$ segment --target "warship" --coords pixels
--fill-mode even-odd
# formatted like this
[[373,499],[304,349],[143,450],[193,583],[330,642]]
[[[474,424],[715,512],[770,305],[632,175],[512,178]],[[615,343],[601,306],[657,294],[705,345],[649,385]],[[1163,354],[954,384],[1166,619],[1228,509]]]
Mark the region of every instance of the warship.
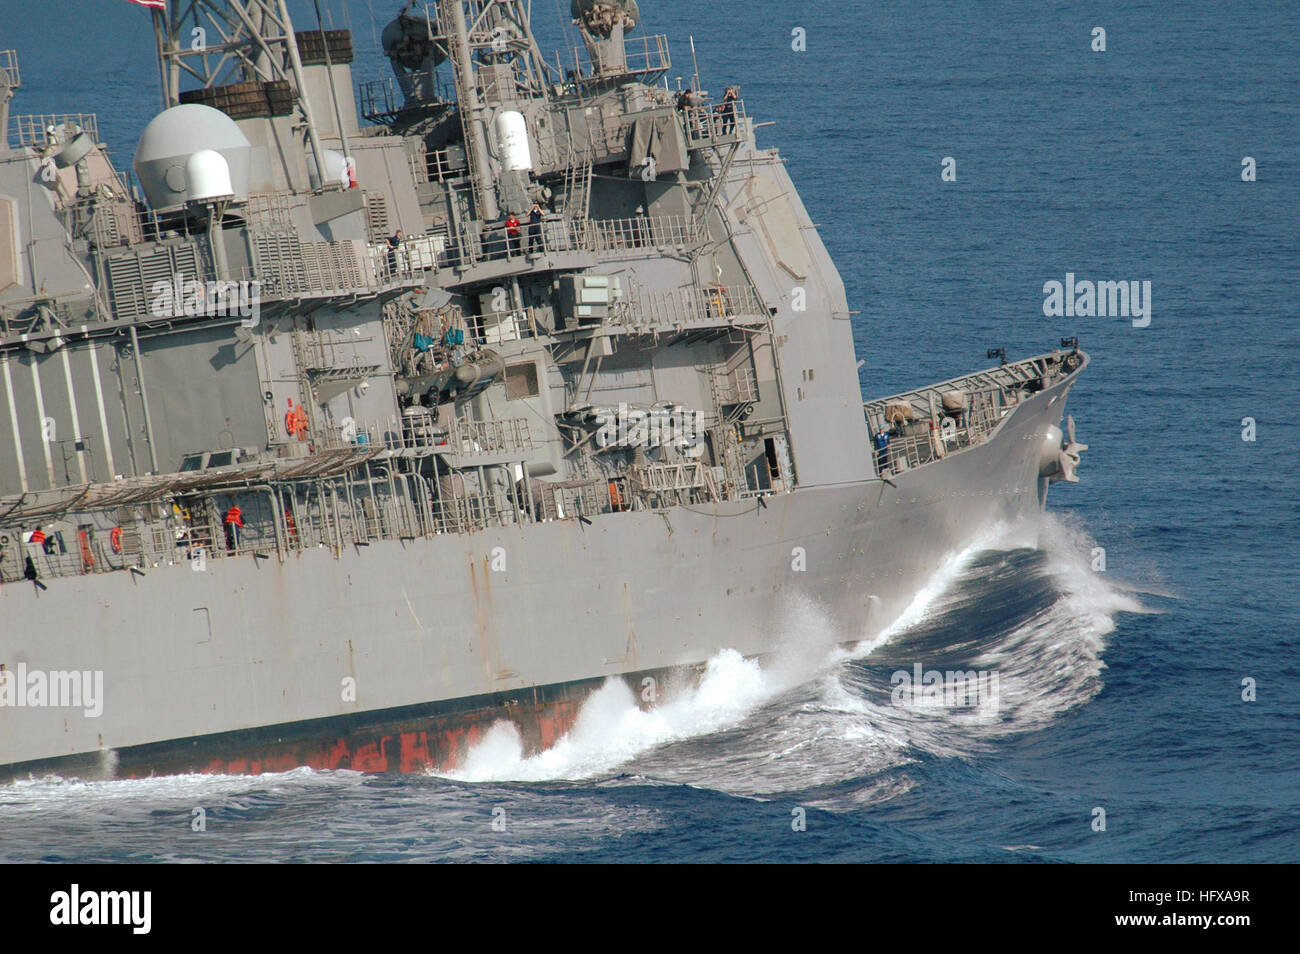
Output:
[[1039,513],[1052,482],[1073,480],[1083,446],[1061,428],[1067,395],[1088,360],[1075,341],[948,380],[864,402],[845,289],[776,148],[760,147],[740,87],[707,90],[697,70],[674,69],[666,37],[644,33],[633,0],[573,0],[570,14],[582,44],[550,57],[538,47],[523,0],[448,0],[403,6],[381,34],[393,75],[353,85],[353,36],[279,0],[132,0],[156,41],[163,106],[137,141],[132,177],[113,166],[93,114],[22,115],[19,52],[0,52],[0,565],[0,774],[123,777],[182,772],[260,773],[302,766],[370,772],[447,769],[500,719],[514,723],[529,752],[549,747],[571,727],[585,697],[611,679],[624,679],[646,707],[690,681],[723,649],[764,661],[781,649],[790,607],[815,607],[833,643],[858,643],[896,621],[946,557],[993,524]]

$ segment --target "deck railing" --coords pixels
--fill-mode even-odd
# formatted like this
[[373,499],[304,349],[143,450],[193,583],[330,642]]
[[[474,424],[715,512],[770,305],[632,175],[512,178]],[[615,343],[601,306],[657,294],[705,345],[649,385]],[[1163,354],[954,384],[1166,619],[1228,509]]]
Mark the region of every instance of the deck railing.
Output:
[[76,114],[40,114],[14,115],[10,117],[10,127],[7,133],[10,148],[35,147],[44,147],[49,141],[49,128],[67,125],[75,125],[90,135],[95,142],[99,142],[97,114],[78,113]]
[[741,141],[745,137],[747,118],[743,101],[738,98],[711,104],[687,107],[681,111],[687,146],[692,149],[701,147],[722,145]]
[[503,220],[485,227],[476,236],[465,229],[453,230],[445,227],[430,234],[437,245],[436,265],[445,268],[466,268],[490,261],[519,259],[521,271],[526,270],[532,260],[549,255],[584,252],[612,255],[625,252],[640,254],[663,248],[688,249],[705,240],[706,234],[704,221],[689,216],[671,215],[667,216],[639,216],[622,219],[574,219],[552,215],[540,223],[521,222],[515,235],[510,235]]
[[985,442],[999,427],[1004,417],[1029,395],[1041,390],[1079,365],[1082,359],[1077,352],[1054,352],[863,404],[864,412],[873,441],[878,435],[888,434],[888,446],[876,449],[877,471],[888,475],[919,466]]

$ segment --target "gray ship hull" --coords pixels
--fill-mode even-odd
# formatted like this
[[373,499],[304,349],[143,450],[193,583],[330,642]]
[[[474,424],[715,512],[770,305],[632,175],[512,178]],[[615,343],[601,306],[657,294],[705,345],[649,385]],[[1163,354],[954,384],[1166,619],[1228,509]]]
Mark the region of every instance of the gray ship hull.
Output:
[[824,645],[868,639],[898,618],[945,558],[994,523],[1034,514],[1045,504],[1047,480],[1040,476],[1045,434],[1060,419],[1077,370],[1014,407],[984,443],[890,478],[802,488],[768,497],[649,512],[632,512],[404,541],[382,540],[335,555],[324,549],[293,553],[283,562],[252,556],[213,561],[200,573],[184,563],[137,572],[52,579],[44,592],[31,585],[0,586],[0,616],[9,631],[9,669],[103,671],[102,715],[88,718],[80,708],[0,706],[0,772],[10,776],[39,771],[132,776],[158,771],[259,772],[303,765],[371,771],[418,770],[453,766],[494,720],[511,719],[531,750],[548,746],[570,726],[584,697],[610,677],[624,677],[638,690],[649,675],[663,692],[724,648],[759,657],[779,651],[801,608],[812,607],[825,622]]

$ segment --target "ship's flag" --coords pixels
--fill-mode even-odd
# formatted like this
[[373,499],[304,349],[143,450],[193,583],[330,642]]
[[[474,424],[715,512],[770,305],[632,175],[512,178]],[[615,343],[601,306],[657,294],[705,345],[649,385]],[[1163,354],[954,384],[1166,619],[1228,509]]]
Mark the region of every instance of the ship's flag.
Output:
[[128,1],[136,4],[154,9],[162,10],[166,10],[166,0],[128,0]]

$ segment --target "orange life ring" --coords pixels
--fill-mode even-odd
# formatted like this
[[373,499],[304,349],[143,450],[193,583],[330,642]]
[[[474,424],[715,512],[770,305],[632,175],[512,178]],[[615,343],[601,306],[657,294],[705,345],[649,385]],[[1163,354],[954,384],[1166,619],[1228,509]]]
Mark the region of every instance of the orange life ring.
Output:
[[111,531],[110,538],[111,546],[114,552],[120,554],[122,551],[122,531],[120,527],[116,527]]

